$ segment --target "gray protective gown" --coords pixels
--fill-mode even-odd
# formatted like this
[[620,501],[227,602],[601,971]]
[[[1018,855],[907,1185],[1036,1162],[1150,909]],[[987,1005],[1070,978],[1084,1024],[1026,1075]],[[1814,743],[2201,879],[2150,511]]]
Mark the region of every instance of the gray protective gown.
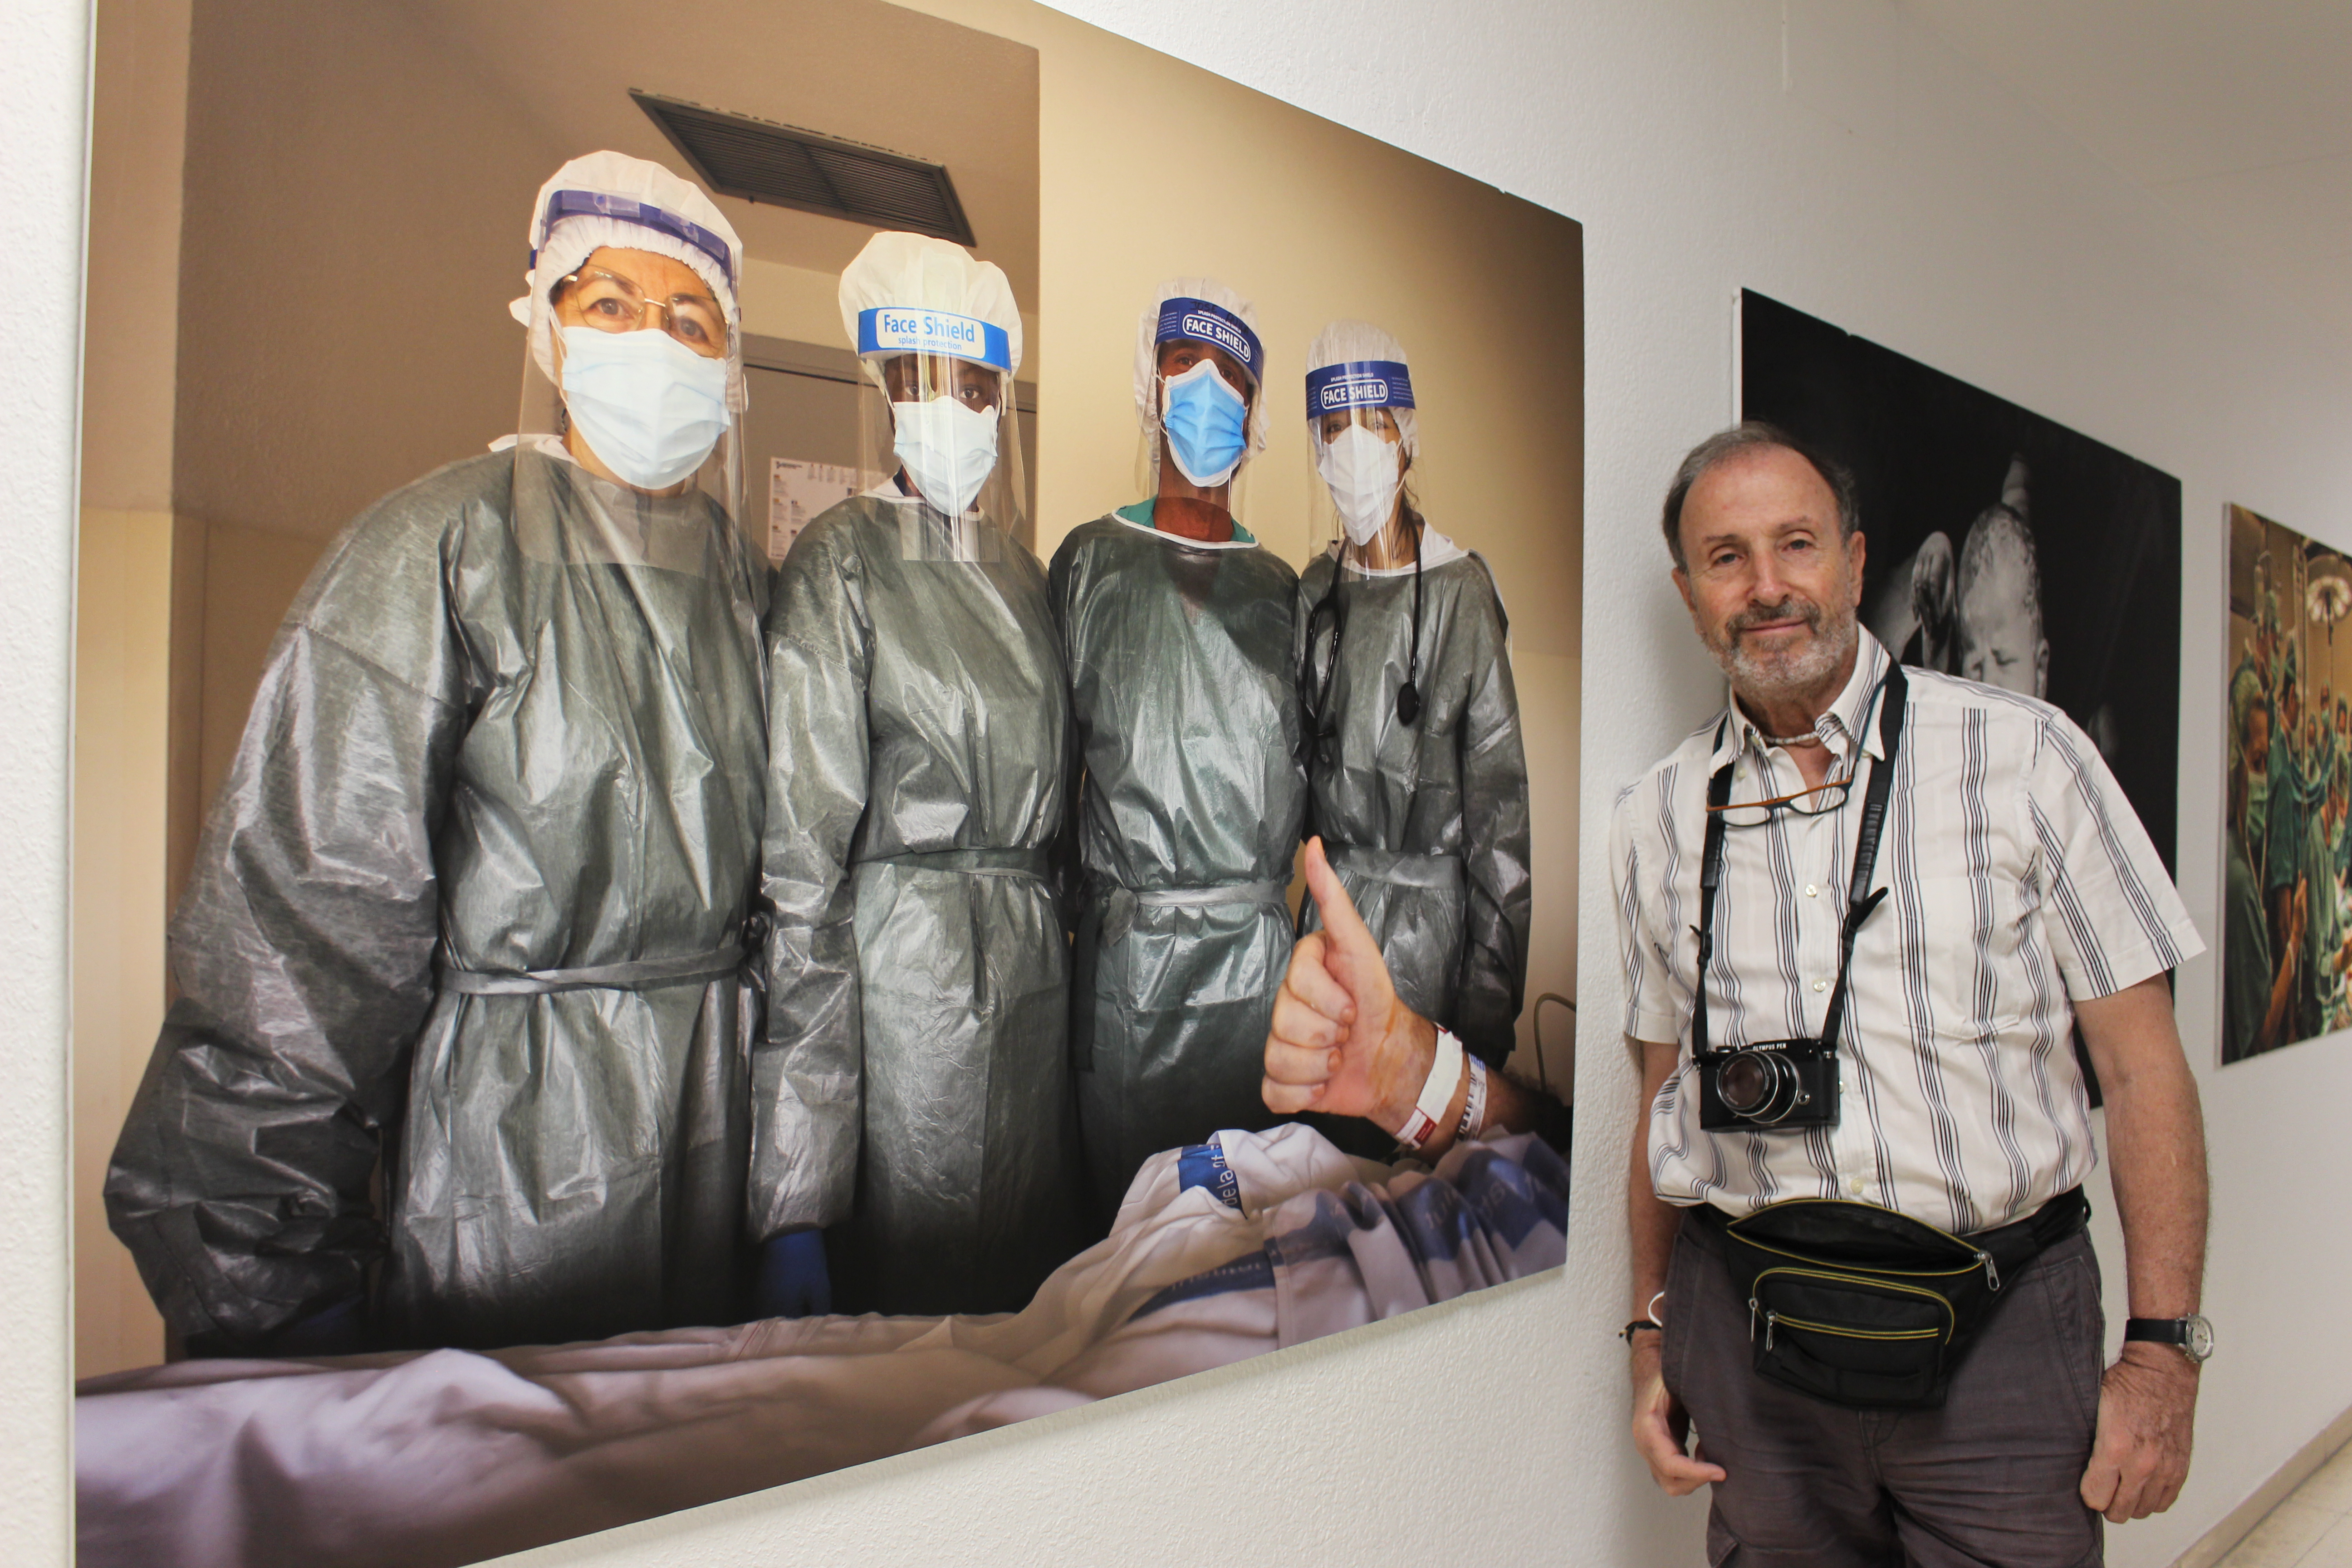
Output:
[[[1301,658],[1307,700],[1329,678],[1309,763],[1313,795],[1308,828],[1323,837],[1335,870],[1382,949],[1399,995],[1416,1011],[1451,1028],[1479,1058],[1498,1068],[1511,1052],[1524,991],[1531,903],[1528,786],[1503,609],[1485,562],[1467,554],[1423,571],[1419,679],[1423,710],[1412,727],[1398,721],[1395,695],[1406,678],[1412,632],[1414,578],[1410,572],[1375,577],[1349,572],[1339,588],[1344,620],[1334,672],[1328,612]],[[1299,586],[1300,635],[1331,587],[1338,562],[1328,553],[1309,563]],[[1306,930],[1320,925],[1310,901]]]
[[765,1043],[754,1053],[754,1232],[838,1224],[836,1307],[929,1313],[1018,1309],[1074,1247],[1076,1165],[1066,1047],[1068,952],[1045,871],[1064,806],[1067,717],[1065,674],[1039,562],[991,523],[954,548],[940,515],[919,505],[859,497],[826,510],[797,539],[779,577],[767,637],[775,763],[770,771],[764,879],[775,913]]
[[[701,498],[652,500],[595,479],[558,458],[498,453],[450,466],[383,500],[352,524],[311,577],[278,634],[236,760],[208,820],[171,942],[180,987],[109,1168],[107,1209],[169,1322],[184,1333],[230,1346],[362,1291],[370,1265],[383,1264],[375,1329],[395,1342],[486,1345],[731,1321],[741,1316],[749,1033],[757,1013],[740,963],[754,882],[765,750],[758,634],[764,579],[731,526]],[[380,1151],[386,1221],[369,1195]]]
[[1080,889],[1072,1021],[1083,1133],[1098,1217],[1115,1207],[1141,1161],[1156,1151],[1204,1141],[1222,1127],[1255,1131],[1276,1121],[1261,1100],[1264,1040],[1294,937],[1286,897],[1306,797],[1294,658],[1295,572],[1263,547],[1206,548],[1108,516],[1083,525],[1066,538],[1052,561],[1053,600],[1064,631],[1085,780],[1075,835]]

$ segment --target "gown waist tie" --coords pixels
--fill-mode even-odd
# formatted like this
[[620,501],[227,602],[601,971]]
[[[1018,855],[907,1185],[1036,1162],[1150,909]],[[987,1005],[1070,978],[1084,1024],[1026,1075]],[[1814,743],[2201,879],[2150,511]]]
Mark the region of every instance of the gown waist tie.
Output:
[[1206,908],[1244,904],[1266,905],[1287,910],[1287,881],[1282,879],[1186,888],[1134,889],[1113,884],[1104,900],[1103,941],[1115,943],[1129,934],[1139,908]]
[[437,982],[443,990],[475,995],[530,995],[589,989],[645,990],[734,973],[744,966],[747,946],[740,942],[708,952],[582,967],[518,972],[486,972],[460,968],[443,959],[438,963]]

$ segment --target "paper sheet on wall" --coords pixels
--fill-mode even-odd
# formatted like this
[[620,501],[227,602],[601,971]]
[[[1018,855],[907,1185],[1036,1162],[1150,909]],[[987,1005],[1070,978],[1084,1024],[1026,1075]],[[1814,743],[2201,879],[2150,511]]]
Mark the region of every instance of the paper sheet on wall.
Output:
[[775,458],[771,462],[768,511],[767,552],[772,564],[780,563],[806,523],[833,505],[861,491],[859,470],[852,467]]

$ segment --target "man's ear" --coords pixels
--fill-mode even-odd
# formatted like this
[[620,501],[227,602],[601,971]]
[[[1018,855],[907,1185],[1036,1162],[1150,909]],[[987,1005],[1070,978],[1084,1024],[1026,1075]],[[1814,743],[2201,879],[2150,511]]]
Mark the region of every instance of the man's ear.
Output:
[[1687,610],[1695,616],[1696,612],[1687,571],[1677,565],[1670,571],[1670,578],[1676,588]]
[[1851,580],[1849,597],[1849,608],[1858,608],[1864,592],[1866,558],[1866,540],[1864,532],[1858,529],[1844,542]]

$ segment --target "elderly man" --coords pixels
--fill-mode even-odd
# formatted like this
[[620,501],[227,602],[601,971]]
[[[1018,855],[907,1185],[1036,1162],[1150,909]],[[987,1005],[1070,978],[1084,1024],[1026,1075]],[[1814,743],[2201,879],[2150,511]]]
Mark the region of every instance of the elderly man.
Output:
[[658,166],[608,152],[565,164],[531,209],[522,432],[496,451],[446,467],[374,504],[329,550],[279,632],[241,744],[208,824],[171,939],[179,989],[116,1149],[105,1187],[109,1214],[168,1321],[198,1353],[300,1352],[364,1344],[492,1345],[739,1320],[745,1305],[744,1201],[751,1134],[745,1051],[759,1013],[743,968],[753,946],[765,747],[759,632],[766,574],[730,517],[742,394],[736,294],[741,247],[709,197]]
[[[2168,1508],[2186,1476],[2199,1365],[2211,1341],[2198,1308],[2207,1208],[2201,1124],[2165,975],[2202,946],[2146,835],[2084,734],[2048,704],[1947,676],[1901,669],[1855,622],[1865,556],[1848,479],[1777,429],[1748,424],[1702,442],[1680,466],[1663,513],[1675,584],[1731,686],[1731,703],[1619,797],[1611,855],[1643,1099],[1630,1138],[1634,1444],[1669,1493],[1714,1484],[1709,1544],[1715,1562],[1825,1564],[2096,1563],[2101,1526]],[[2113,1184],[2126,1241],[2131,1321],[2121,1359],[2100,1374],[2102,1312],[2082,1190],[2096,1158],[2084,1088],[2066,1039],[2078,1022],[2105,1092]]]

